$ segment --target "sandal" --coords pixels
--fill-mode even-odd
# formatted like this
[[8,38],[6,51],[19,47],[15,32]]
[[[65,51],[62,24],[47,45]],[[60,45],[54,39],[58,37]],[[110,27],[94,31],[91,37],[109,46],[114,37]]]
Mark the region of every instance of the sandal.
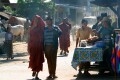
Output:
[[57,76],[53,76],[53,79],[58,78]]
[[37,77],[35,77],[35,80],[42,80]]
[[33,72],[32,74],[33,78],[36,74],[36,72]]
[[63,51],[62,52],[61,50],[60,55],[62,55]]
[[52,77],[53,76],[48,76],[47,79],[51,79]]

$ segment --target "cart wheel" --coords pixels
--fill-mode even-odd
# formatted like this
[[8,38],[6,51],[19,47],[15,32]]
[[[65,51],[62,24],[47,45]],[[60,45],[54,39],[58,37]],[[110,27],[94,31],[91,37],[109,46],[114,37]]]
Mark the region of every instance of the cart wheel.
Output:
[[104,69],[100,69],[99,71],[99,75],[103,75],[105,71]]

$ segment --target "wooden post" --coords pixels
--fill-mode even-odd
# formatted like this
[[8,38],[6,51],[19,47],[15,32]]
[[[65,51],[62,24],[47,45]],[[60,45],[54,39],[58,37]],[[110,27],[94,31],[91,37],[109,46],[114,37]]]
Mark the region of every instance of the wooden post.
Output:
[[117,75],[116,62],[116,51],[115,44],[116,38],[116,34],[115,29],[113,34],[114,42],[114,49],[115,61],[115,68],[114,66],[115,70],[115,75],[114,73],[115,77],[115,80],[117,79]]

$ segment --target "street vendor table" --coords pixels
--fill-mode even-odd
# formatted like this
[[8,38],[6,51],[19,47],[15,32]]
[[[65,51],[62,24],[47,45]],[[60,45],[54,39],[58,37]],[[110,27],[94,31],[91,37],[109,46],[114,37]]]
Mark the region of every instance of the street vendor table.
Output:
[[96,62],[102,61],[102,56],[103,58],[102,54],[103,52],[102,48],[98,48],[94,46],[86,46],[88,47],[83,47],[75,48],[72,61],[71,63],[73,68],[76,69],[77,69],[77,65],[78,66],[80,62],[88,62],[89,61],[90,62],[95,61],[93,62],[98,61]]

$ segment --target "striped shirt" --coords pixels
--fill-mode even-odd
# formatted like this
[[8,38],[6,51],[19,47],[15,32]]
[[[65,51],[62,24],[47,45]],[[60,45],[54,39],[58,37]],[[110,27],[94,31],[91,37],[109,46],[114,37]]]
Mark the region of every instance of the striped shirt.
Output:
[[44,34],[44,41],[45,45],[53,45],[53,28],[51,29],[47,29],[49,28],[45,29]]

